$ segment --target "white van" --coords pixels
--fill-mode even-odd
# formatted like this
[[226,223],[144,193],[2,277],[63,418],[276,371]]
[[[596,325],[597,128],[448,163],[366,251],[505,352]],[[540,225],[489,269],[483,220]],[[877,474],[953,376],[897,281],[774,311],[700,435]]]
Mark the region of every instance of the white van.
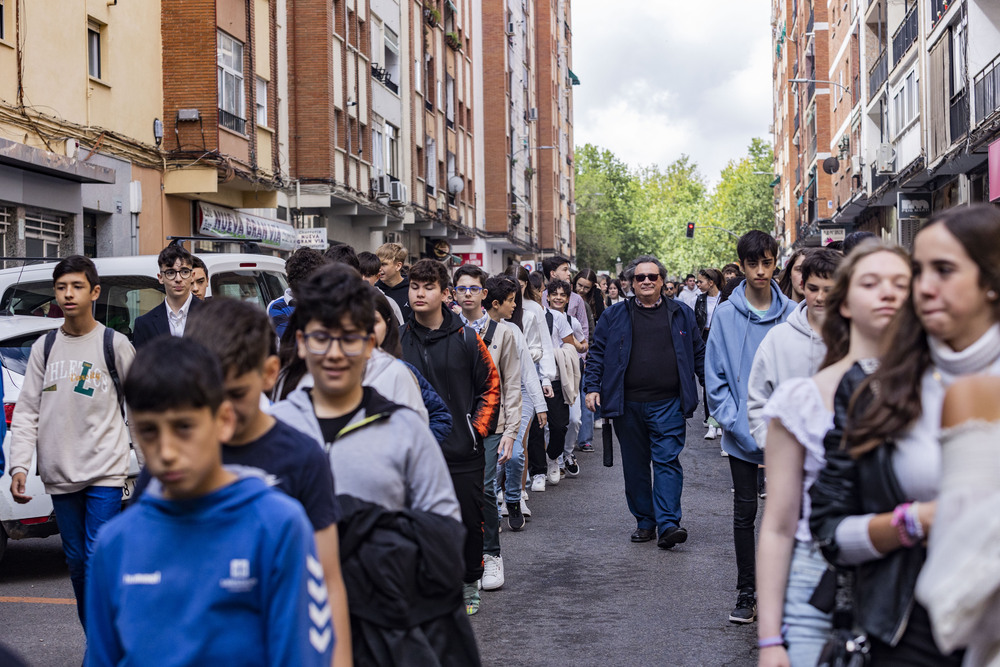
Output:
[[[132,338],[135,320],[164,301],[164,289],[157,279],[158,268],[156,255],[98,258],[93,260],[101,280],[102,292],[96,304],[95,317],[103,324]],[[196,255],[206,263],[209,277],[207,296],[220,296],[253,302],[265,309],[270,302],[284,294],[287,284],[284,272],[284,260],[273,256],[253,254],[206,254]],[[54,262],[0,270],[0,315],[31,315],[54,318],[62,317],[53,294],[52,273],[55,266]]]

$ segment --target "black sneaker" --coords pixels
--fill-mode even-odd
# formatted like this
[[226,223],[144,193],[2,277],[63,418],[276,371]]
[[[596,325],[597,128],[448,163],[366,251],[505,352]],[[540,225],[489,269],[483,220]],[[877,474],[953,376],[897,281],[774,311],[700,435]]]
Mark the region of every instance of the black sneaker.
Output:
[[756,618],[756,604],[755,593],[751,590],[740,591],[737,599],[736,606],[729,616],[729,621],[734,623],[745,624],[754,622]]
[[577,477],[580,473],[580,468],[575,455],[569,455],[565,461],[565,467],[567,475],[571,477]]
[[519,502],[515,502],[511,503],[508,503],[508,523],[512,531],[519,531],[523,529],[525,524],[525,518],[522,512]]

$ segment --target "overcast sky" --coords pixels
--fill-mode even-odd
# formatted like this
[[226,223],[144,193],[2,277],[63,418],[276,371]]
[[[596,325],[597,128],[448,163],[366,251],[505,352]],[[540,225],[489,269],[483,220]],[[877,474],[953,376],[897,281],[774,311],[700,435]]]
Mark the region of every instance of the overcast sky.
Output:
[[770,5],[766,0],[572,0],[573,70],[583,84],[574,88],[574,124],[576,145],[591,143],[606,147],[631,166],[657,164],[664,167],[684,154],[691,156],[710,183],[715,184],[726,162],[743,154],[753,136],[771,140],[767,128],[772,121]]

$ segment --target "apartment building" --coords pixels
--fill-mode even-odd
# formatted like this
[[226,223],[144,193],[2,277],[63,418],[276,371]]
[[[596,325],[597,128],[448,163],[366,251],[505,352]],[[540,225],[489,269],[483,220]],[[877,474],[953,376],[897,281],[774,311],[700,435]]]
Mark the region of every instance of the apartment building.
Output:
[[[818,225],[823,231],[821,242],[840,237],[855,230],[871,231],[886,239],[909,246],[922,223],[935,211],[967,202],[1000,201],[1000,5],[990,0],[852,0],[830,5],[829,67],[818,78],[850,83],[843,97],[852,103],[840,108],[838,99],[830,120],[831,154],[839,159],[833,174],[832,209]],[[783,116],[776,104],[775,137],[779,141]],[[775,193],[779,202],[783,195],[780,186]]]
[[165,213],[161,207],[160,186],[162,133],[157,124],[163,113],[159,3],[109,3],[103,0],[12,2],[0,1],[0,255],[56,257],[81,252],[91,256],[132,254],[143,248],[141,237],[145,230],[161,228]]

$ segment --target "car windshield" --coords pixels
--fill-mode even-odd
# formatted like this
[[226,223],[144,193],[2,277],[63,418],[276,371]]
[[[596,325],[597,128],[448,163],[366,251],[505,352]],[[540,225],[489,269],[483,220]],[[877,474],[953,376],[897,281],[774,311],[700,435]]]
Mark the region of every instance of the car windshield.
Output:
[[[162,302],[164,298],[163,288],[155,278],[139,275],[106,277],[101,279],[101,292],[95,305],[95,318],[104,325],[126,335],[131,339],[135,320]],[[0,312],[11,315],[30,315],[42,317],[63,317],[62,313],[55,299],[52,282],[48,280],[16,284],[6,289],[0,301]]]
[[46,333],[45,331],[37,331],[0,341],[0,361],[7,370],[22,376],[26,374],[26,369],[31,347],[38,338]]
[[271,301],[283,295],[287,284],[285,276],[279,272],[259,270],[239,270],[237,271],[225,271],[213,274],[210,279],[213,297],[220,297],[237,299],[254,303],[266,309]]

